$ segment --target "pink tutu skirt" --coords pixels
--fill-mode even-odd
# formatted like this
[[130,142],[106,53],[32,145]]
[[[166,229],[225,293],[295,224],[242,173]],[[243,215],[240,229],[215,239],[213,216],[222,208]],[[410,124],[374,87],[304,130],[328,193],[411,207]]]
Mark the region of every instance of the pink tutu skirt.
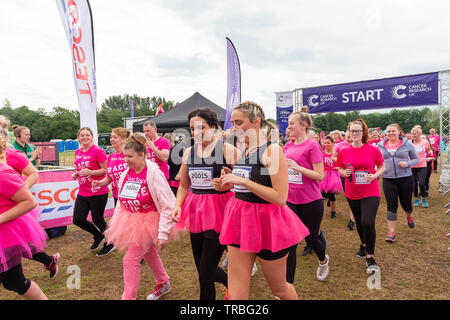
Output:
[[0,274],[21,263],[21,258],[26,258],[31,259],[34,253],[42,252],[46,245],[47,236],[45,231],[35,218],[30,214],[26,214],[15,219],[0,225]]
[[180,229],[188,228],[190,232],[195,233],[203,232],[209,230],[213,230],[218,233],[220,233],[222,229],[223,220],[225,207],[230,199],[235,197],[233,192],[229,192],[218,194],[197,194],[190,192],[184,202],[181,212],[181,221],[175,225],[175,228]]
[[152,211],[144,213],[140,212],[131,212],[127,210],[122,206],[118,206],[115,210],[114,214],[109,223],[109,225],[104,234],[107,242],[109,244],[113,243],[117,250],[121,252],[126,252],[129,247],[134,247],[136,246],[144,249],[144,251],[148,251],[152,245],[157,245],[160,214],[156,211]]
[[256,252],[266,249],[275,252],[285,249],[301,242],[310,232],[294,212],[285,205],[282,207],[274,204],[256,203],[252,203],[233,198],[226,204],[224,221],[220,239],[222,245],[239,245],[241,251]]
[[326,170],[325,173],[325,177],[320,184],[320,188],[321,192],[326,193],[330,193],[335,194],[343,191],[342,184],[340,177],[340,176],[337,170]]

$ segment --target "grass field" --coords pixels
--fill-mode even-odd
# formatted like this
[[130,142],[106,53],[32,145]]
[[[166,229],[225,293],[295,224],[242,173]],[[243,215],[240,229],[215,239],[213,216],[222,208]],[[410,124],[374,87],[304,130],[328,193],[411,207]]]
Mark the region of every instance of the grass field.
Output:
[[[377,290],[369,289],[366,284],[368,277],[364,259],[357,258],[355,254],[359,247],[359,239],[356,231],[347,230],[348,210],[346,202],[342,195],[338,196],[337,205],[337,219],[330,219],[330,210],[326,206],[322,226],[328,241],[327,253],[330,257],[330,275],[325,282],[318,282],[315,277],[318,262],[315,255],[301,256],[304,243],[299,244],[295,285],[300,299],[312,300],[333,299],[343,300],[352,299],[394,300],[401,299],[449,299],[449,250],[450,242],[446,235],[450,230],[450,215],[446,215],[443,206],[450,200],[450,196],[442,196],[437,189],[439,175],[433,173],[429,202],[431,207],[426,209],[420,207],[414,209],[415,229],[408,229],[405,216],[399,211],[399,220],[397,230],[398,242],[391,244],[384,241],[387,230],[386,217],[386,204],[383,195],[377,218],[377,237],[375,257],[381,269],[381,288]],[[58,238],[49,240],[46,252],[52,254],[59,252],[61,256],[58,276],[50,281],[48,273],[39,263],[23,259],[24,273],[28,278],[38,283],[49,299],[64,300],[101,300],[120,299],[123,290],[122,253],[114,252],[104,257],[97,257],[89,249],[93,238],[74,225],[68,227],[66,234]],[[199,296],[199,288],[198,279],[191,251],[189,237],[186,235],[178,241],[170,244],[161,254],[162,259],[171,278],[172,292],[162,299],[190,299],[197,300]],[[252,279],[250,299],[274,299],[266,283],[261,268]],[[143,299],[152,291],[154,284],[153,277],[147,266],[142,265],[138,299]],[[69,266],[77,266],[81,272],[81,289],[69,289],[67,285],[71,275]],[[2,288],[0,292],[0,300],[22,298]],[[224,299],[224,293],[217,284],[217,299]]]

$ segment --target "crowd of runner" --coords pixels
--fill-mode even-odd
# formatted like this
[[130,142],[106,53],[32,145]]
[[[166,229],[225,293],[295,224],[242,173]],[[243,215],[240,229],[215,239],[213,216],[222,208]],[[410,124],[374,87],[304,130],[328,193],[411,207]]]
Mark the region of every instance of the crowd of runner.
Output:
[[[85,126],[76,133],[80,147],[75,153],[73,178],[79,185],[73,213],[73,224],[92,235],[90,250],[100,257],[117,250],[123,253],[123,300],[137,299],[141,265],[144,261],[152,272],[156,285],[146,299],[155,301],[173,289],[159,253],[183,232],[188,232],[199,282],[201,300],[216,299],[215,283],[223,284],[227,299],[249,299],[251,278],[257,269],[255,262],[257,257],[271,292],[278,299],[298,299],[294,283],[298,244],[305,239],[302,256],[314,252],[318,260],[316,275],[318,282],[327,279],[333,259],[327,253],[327,239],[321,226],[326,206],[330,208],[330,219],[337,218],[336,195],[343,194],[348,204],[348,230],[356,230],[360,243],[354,254],[365,260],[368,272],[380,268],[375,259],[376,228],[375,221],[380,204],[382,186],[387,205],[386,214],[388,230],[385,241],[397,242],[396,227],[400,202],[408,227],[414,228],[413,208],[420,206],[427,209],[431,174],[436,171],[441,141],[433,128],[426,135],[418,125],[406,134],[397,123],[389,124],[384,130],[370,129],[362,118],[349,123],[345,132],[316,133],[306,107],[290,115],[285,135],[279,135],[276,127],[265,119],[264,111],[257,103],[246,101],[235,107],[231,117],[233,130],[221,131],[216,113],[208,107],[201,107],[188,114],[191,138],[170,135],[158,136],[156,124],[151,121],[144,124],[142,133],[131,134],[124,128],[113,128],[110,139],[114,152],[108,155],[95,144],[92,130]],[[9,132],[9,121],[0,116],[0,265],[0,283],[8,290],[14,291],[28,299],[47,299],[38,285],[24,277],[21,258],[33,259],[42,263],[54,279],[58,270],[59,253],[50,256],[44,252],[47,235],[38,222],[40,212],[29,188],[38,181],[36,166],[40,151],[29,144],[30,132],[27,127],[14,127],[12,138]],[[107,222],[103,216],[110,189],[110,185],[115,206],[114,216]],[[87,220],[90,212],[93,220]]]

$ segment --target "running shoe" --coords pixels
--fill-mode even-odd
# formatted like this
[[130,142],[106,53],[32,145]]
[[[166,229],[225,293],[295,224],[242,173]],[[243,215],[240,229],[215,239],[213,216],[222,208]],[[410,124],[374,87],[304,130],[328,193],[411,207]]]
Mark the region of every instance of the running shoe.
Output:
[[366,249],[366,247],[365,247],[361,244],[359,249],[357,253],[356,254],[357,257],[361,258],[365,258],[367,254]]
[[313,250],[312,247],[311,247],[307,245],[305,245],[304,249],[301,254],[303,255],[301,256],[307,256],[307,255],[312,253]]
[[326,255],[326,260],[327,260],[325,264],[321,264],[319,260],[319,266],[316,273],[316,276],[319,281],[323,281],[328,277],[329,271],[329,257],[330,256]]
[[369,273],[375,271],[380,269],[376,263],[375,259],[372,257],[368,258],[366,258],[367,273]]
[[51,257],[52,261],[50,265],[48,267],[44,265],[44,267],[45,269],[50,271],[50,277],[51,279],[55,278],[58,272],[58,262],[60,258],[60,254],[58,252]]
[[335,219],[336,217],[336,211],[331,211],[331,219]]
[[154,289],[152,293],[147,296],[146,300],[157,300],[163,296],[171,291],[171,286],[169,280],[163,284],[157,284]]
[[100,247],[104,242],[105,240],[105,238],[102,234],[102,236],[98,238],[94,238],[94,241],[90,249],[91,251],[95,251],[99,249]]
[[417,199],[415,199],[414,204],[415,207],[418,207],[419,205],[419,200]]
[[225,295],[224,300],[229,300],[229,293],[227,288],[225,287],[223,287],[224,292],[225,290]]
[[424,208],[428,208],[429,206],[429,205],[426,199],[424,198],[420,199],[422,200],[422,207]]
[[407,217],[407,223],[409,228],[414,228],[415,222],[414,224],[414,220],[412,216],[412,215],[408,216]]
[[353,229],[354,231],[354,222],[351,220],[350,219],[347,225],[347,228],[352,231]]
[[391,243],[396,241],[396,237],[395,233],[391,232],[388,232],[386,238],[384,239],[388,242],[392,242]]
[[115,250],[115,248],[114,244],[109,244],[108,246],[105,242],[104,245],[102,249],[95,255],[98,256],[103,256],[108,254]]

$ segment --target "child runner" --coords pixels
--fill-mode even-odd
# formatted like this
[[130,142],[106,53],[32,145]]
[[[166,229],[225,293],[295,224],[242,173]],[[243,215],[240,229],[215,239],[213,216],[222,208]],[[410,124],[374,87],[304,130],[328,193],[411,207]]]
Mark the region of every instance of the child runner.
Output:
[[270,142],[263,129],[273,127],[266,120],[262,109],[257,103],[245,101],[235,107],[231,115],[231,119],[238,137],[246,143],[247,148],[234,167],[232,173],[224,173],[221,179],[223,187],[230,183],[234,185],[235,196],[229,200],[226,206],[224,220],[219,242],[228,246],[229,259],[228,266],[228,287],[230,299],[249,299],[251,272],[256,257],[260,257],[260,262],[266,279],[273,294],[282,299],[298,299],[295,288],[286,281],[286,262],[289,248],[297,244],[310,233],[297,216],[286,205],[289,187],[288,178],[288,171],[284,154],[278,144]]
[[401,137],[402,128],[395,123],[387,126],[386,130],[388,139],[382,141],[377,145],[383,156],[386,169],[383,175],[383,188],[387,204],[387,222],[389,231],[385,239],[386,241],[391,242],[397,241],[395,232],[397,221],[397,212],[399,199],[402,207],[406,215],[408,226],[414,228],[414,220],[412,216],[413,207],[412,206],[412,196],[414,183],[411,171],[411,167],[418,163],[418,158],[417,153],[413,145],[405,138]]
[[174,206],[175,198],[163,173],[156,164],[146,159],[147,150],[145,138],[139,133],[134,133],[123,147],[124,156],[128,167],[121,175],[118,186],[119,194],[119,200],[109,226],[105,233],[108,243],[112,243],[121,252],[126,252],[123,261],[124,289],[121,300],[136,300],[140,278],[140,263],[143,257],[155,277],[156,285],[152,293],[147,296],[147,300],[156,300],[171,291],[169,277],[165,269],[158,252],[167,246],[170,233],[173,223],[170,215]]
[[325,174],[325,178],[320,184],[320,189],[324,198],[327,199],[327,206],[330,207],[331,205],[331,219],[336,218],[336,193],[342,192],[342,184],[337,167],[335,165],[337,159],[333,159],[334,147],[334,141],[332,137],[328,136],[324,140],[324,145],[325,149],[322,151]]
[[366,258],[366,264],[369,272],[374,269],[378,268],[374,258],[376,235],[375,224],[376,216],[380,201],[380,192],[378,178],[385,170],[383,157],[378,148],[368,143],[368,129],[366,124],[363,119],[358,119],[350,123],[349,131],[352,136],[352,143],[349,147],[342,149],[338,156],[337,163],[340,175],[345,177],[345,195],[355,219],[358,233],[361,241],[360,249],[357,254],[357,257]]
[[48,300],[37,284],[25,278],[23,273],[21,261],[23,257],[31,260],[34,253],[41,252],[45,246],[46,234],[44,230],[33,216],[27,213],[37,206],[36,201],[21,177],[21,176],[7,165],[5,160],[6,140],[3,136],[0,136],[0,182],[0,283],[5,289],[16,292],[27,299],[40,300]]
[[[323,281],[327,278],[329,271],[329,257],[325,252],[326,246],[324,233],[320,229],[324,209],[322,196],[319,185],[324,176],[324,169],[322,153],[320,145],[306,135],[312,125],[312,121],[311,117],[307,112],[307,107],[302,107],[300,112],[295,112],[290,115],[288,121],[288,126],[293,140],[287,143],[283,149],[286,159],[288,171],[289,190],[287,204],[291,210],[295,212],[300,219],[310,231],[310,234],[305,238],[306,242],[314,251],[319,259],[319,266],[315,275],[319,281]],[[289,253],[287,261],[287,281],[293,284],[295,275],[296,263],[296,244],[289,249]]]

